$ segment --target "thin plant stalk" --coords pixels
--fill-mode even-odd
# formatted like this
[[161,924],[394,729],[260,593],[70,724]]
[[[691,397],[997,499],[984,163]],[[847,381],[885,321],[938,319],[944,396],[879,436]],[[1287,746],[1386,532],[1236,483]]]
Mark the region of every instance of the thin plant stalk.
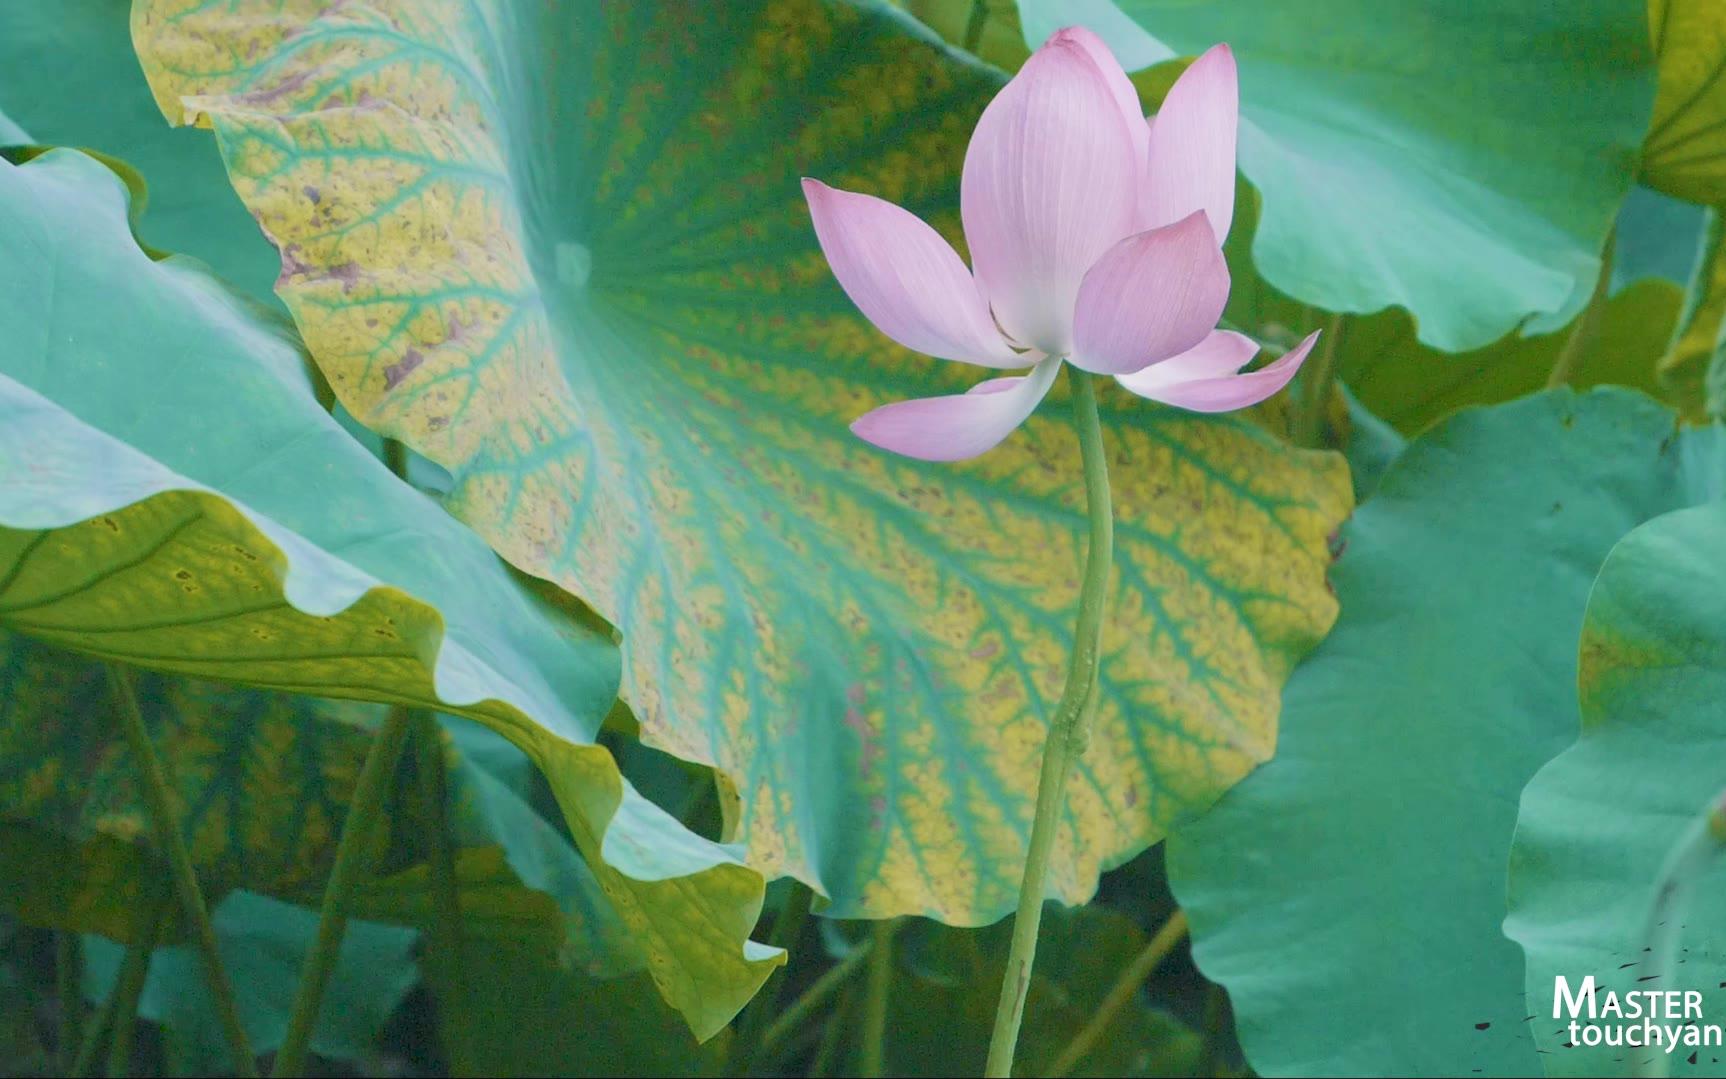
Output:
[[1214,1076],[1219,1074],[1228,1012],[1226,993],[1220,984],[1213,983],[1208,987],[1203,1016],[1204,1029],[1198,1068],[1194,1073],[1199,1076]]
[[56,951],[55,963],[56,985],[60,1014],[58,1045],[59,1066],[64,1070],[70,1070],[82,1041],[83,1004],[82,983],[82,950],[79,935],[71,930],[60,930],[55,933]]
[[846,1021],[855,998],[855,987],[847,987],[839,998],[824,1024],[820,1038],[809,1068],[809,1076],[820,1077],[832,1074],[842,1040]]
[[[1645,958],[1639,982],[1665,991],[1678,988],[1672,984],[1685,917],[1698,882],[1726,847],[1726,791],[1721,791],[1692,822],[1669,853],[1654,887],[1644,930]],[[1669,1074],[1670,1054],[1658,1046],[1649,1048],[1632,1063],[1633,1074],[1641,1079],[1662,1079]]]
[[382,459],[391,472],[404,481],[408,481],[407,470],[407,450],[404,444],[394,439],[384,439],[382,447]]
[[1323,448],[1326,425],[1326,411],[1337,376],[1346,321],[1344,315],[1336,314],[1331,319],[1321,339],[1317,356],[1302,374],[1291,433],[1294,444],[1308,448]]
[[125,1023],[135,1022],[137,1002],[124,1003],[124,987],[135,982],[141,991],[168,906],[165,884],[147,889],[134,912],[134,939],[127,947],[114,987],[85,1027],[81,1044],[66,1073],[76,1079],[94,1075],[98,1056],[111,1041],[108,1036],[124,1006]]
[[[84,1028],[82,1040],[75,1058],[65,1073],[73,1079],[84,1079],[92,1075],[96,1058],[107,1042],[106,1033],[110,1029],[118,1003],[117,994],[111,992]],[[136,944],[127,948],[126,959],[130,959]],[[150,954],[147,947],[144,951],[145,962]]]
[[295,1076],[303,1074],[310,1041],[320,1011],[323,995],[338,959],[353,894],[368,870],[368,846],[382,820],[385,797],[405,743],[414,710],[399,704],[391,708],[371,744],[356,785],[326,888],[315,943],[306,959],[284,1040],[275,1059],[272,1076]]
[[232,985],[219,954],[215,932],[179,822],[167,776],[140,711],[129,672],[111,663],[106,669],[120,722],[138,767],[140,791],[160,849],[165,858],[181,912],[191,932],[193,942],[201,956],[212,1000],[238,1076],[256,1077],[256,1062],[239,1016]]
[[[440,728],[434,715],[427,710],[413,711],[411,738],[415,748],[417,790],[427,843],[433,913],[427,957],[442,969],[442,983],[451,988],[461,984],[465,968],[465,950],[454,844],[448,812],[449,799],[448,778]],[[444,1038],[449,1074],[459,1077],[477,1074],[471,1055],[472,1041],[467,1029],[465,1008],[445,1006],[450,1002],[439,999],[438,1019],[446,1034]]]
[[962,38],[962,47],[968,52],[975,53],[981,41],[982,33],[989,17],[988,0],[972,0]]
[[1106,461],[1092,375],[1069,367],[1086,490],[1089,536],[1074,647],[1064,688],[1044,746],[1035,811],[1010,948],[985,1071],[986,1077],[1010,1077],[1034,960],[1050,860],[1059,823],[1065,809],[1065,785],[1073,764],[1088,742],[1101,654],[1101,639],[1112,560],[1113,522]]
[[[748,1076],[751,1072],[764,1034],[771,1020],[780,990],[784,982],[787,966],[783,964],[771,974],[761,990],[746,1008],[729,1056],[728,1074]],[[784,905],[774,920],[767,942],[774,947],[790,950],[799,938],[809,913],[813,897],[812,890],[794,879]]]
[[892,942],[900,924],[896,918],[876,922],[872,933],[873,947],[869,958],[867,988],[864,1003],[859,1072],[863,1079],[878,1079],[885,1075],[885,1045],[887,1012],[893,969]]
[[1155,969],[1187,935],[1188,927],[1184,912],[1177,909],[1133,960],[1124,968],[1105,998],[1084,1026],[1062,1050],[1045,1072],[1047,1079],[1061,1079],[1069,1074],[1091,1051]]
[[[144,900],[136,930],[136,938],[127,948],[109,1002],[107,1024],[110,1030],[106,1071],[109,1076],[124,1076],[130,1074],[132,1047],[141,999],[154,949],[159,940],[162,922],[167,910],[167,896],[153,892]],[[93,1065],[98,1042],[91,1042],[88,1047],[89,1056],[83,1064],[86,1069]],[[88,1074],[84,1069],[74,1074]]]
[[111,1035],[108,1047],[106,1074],[112,1077],[124,1077],[131,1073],[132,1048],[142,993],[146,983],[153,946],[153,941],[136,942],[128,948],[114,990],[115,1005],[111,1021]]
[[1608,233],[1602,253],[1600,271],[1589,299],[1573,330],[1562,346],[1548,377],[1546,387],[1550,389],[1568,384],[1575,375],[1583,355],[1596,336],[1608,297],[1615,257],[1616,228]]
[[845,985],[872,950],[872,942],[866,942],[856,947],[849,955],[825,972],[776,1018],[763,1035],[759,1052],[764,1055],[780,1045]]

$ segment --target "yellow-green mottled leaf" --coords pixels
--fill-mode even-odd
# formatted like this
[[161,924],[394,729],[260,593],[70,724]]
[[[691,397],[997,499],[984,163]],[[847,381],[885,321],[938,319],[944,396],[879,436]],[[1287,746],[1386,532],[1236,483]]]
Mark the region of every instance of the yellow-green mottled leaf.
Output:
[[[238,888],[317,906],[357,776],[383,709],[377,705],[277,694],[145,672],[135,681],[140,706],[169,769],[193,859],[205,890],[215,898]],[[138,797],[136,764],[127,751],[102,663],[0,630],[0,826],[63,852],[49,859],[0,861],[1,896],[31,924],[97,932],[121,941],[134,937],[138,897],[162,882],[160,865],[152,860],[150,824]],[[552,956],[566,952],[591,968],[610,971],[636,966],[637,953],[575,849],[504,781],[445,743],[464,918],[475,938],[513,940]],[[377,837],[371,857],[379,872],[363,888],[355,910],[382,921],[425,926],[432,918],[426,886],[426,832],[404,773],[389,815],[389,829]],[[495,736],[478,727],[468,738]]]
[[1641,168],[1643,181],[1662,191],[1697,203],[1718,204],[1726,200],[1726,7],[1713,0],[1648,0],[1648,12],[1658,64],[1658,89],[1650,128],[1644,143]]
[[967,49],[981,59],[1008,72],[1015,71],[1031,53],[1023,39],[1016,6],[1011,0],[899,0],[897,4],[951,44]]
[[748,943],[764,882],[729,850],[691,834],[624,783],[609,753],[592,742],[616,686],[616,655],[607,637],[521,586],[478,538],[378,463],[318,406],[294,342],[266,313],[228,292],[197,266],[148,258],[129,234],[124,186],[89,155],[56,149],[21,166],[0,164],[0,464],[0,627],[95,656],[173,673],[322,696],[405,703],[479,720],[512,740],[548,774],[578,845],[669,1000],[703,1036],[721,1027],[762,981],[778,956]]
[[[959,924],[991,921],[1009,910],[1018,886],[1041,742],[1067,663],[1081,533],[1077,449],[1059,399],[1002,448],[965,467],[931,467],[884,455],[850,436],[847,423],[878,402],[965,386],[974,373],[899,351],[855,314],[820,257],[797,182],[803,174],[895,199],[954,233],[956,183],[970,130],[1001,77],[958,56],[895,10],[828,0],[760,0],[703,7],[656,3],[222,3],[150,0],[135,8],[134,33],[150,80],[170,119],[214,126],[236,188],[284,254],[280,291],[337,394],[368,425],[401,439],[454,473],[450,507],[515,564],[588,600],[623,632],[623,693],[651,744],[720,769],[737,793],[728,825],[764,873],[797,875],[830,898],[836,916],[920,913]],[[1292,450],[1242,420],[1164,412],[1123,395],[1103,402],[1119,512],[1118,571],[1097,735],[1073,782],[1050,891],[1071,901],[1090,895],[1098,872],[1156,841],[1176,818],[1201,810],[1273,750],[1280,684],[1333,620],[1326,539],[1350,507],[1342,460]]]

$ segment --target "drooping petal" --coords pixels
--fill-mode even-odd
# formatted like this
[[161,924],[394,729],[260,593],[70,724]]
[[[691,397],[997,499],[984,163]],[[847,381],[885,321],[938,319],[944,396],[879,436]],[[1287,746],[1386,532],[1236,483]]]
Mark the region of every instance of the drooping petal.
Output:
[[1319,338],[1316,331],[1274,362],[1258,370],[1242,374],[1218,373],[1239,354],[1238,344],[1217,342],[1217,338],[1241,336],[1219,332],[1190,353],[1116,379],[1123,387],[1143,397],[1197,412],[1224,412],[1246,407],[1267,399],[1288,384]]
[[1177,80],[1149,125],[1149,158],[1144,194],[1144,227],[1152,228],[1178,221],[1197,209],[1206,212],[1219,245],[1227,237],[1231,225],[1234,205],[1238,99],[1236,64],[1227,44],[1215,46],[1194,61]]
[[1086,371],[1123,375],[1178,355],[1198,346],[1215,326],[1227,302],[1230,280],[1228,269],[1203,213],[1196,211],[1178,223],[1133,235],[1109,249],[1085,275],[1075,305],[1072,362]]
[[879,407],[853,422],[851,429],[859,437],[879,447],[909,457],[932,461],[955,461],[977,456],[999,444],[1037,408],[1062,364],[1059,356],[1044,357],[1026,376],[992,379],[964,394],[909,400]]
[[1137,218],[1143,168],[1117,90],[1080,34],[1062,30],[1037,51],[986,108],[969,143],[962,175],[960,209],[976,275],[1000,325],[1020,344],[1056,355],[1069,349],[1074,298],[1084,273],[1108,247],[1131,232]]
[[1152,388],[1199,379],[1231,375],[1241,370],[1259,351],[1259,345],[1246,335],[1232,331],[1216,330],[1207,335],[1198,345],[1188,351],[1120,377],[1125,385],[1128,378],[1140,393],[1143,388]]
[[1033,358],[1022,358],[1003,341],[974,279],[952,247],[926,223],[896,205],[872,196],[844,191],[806,177],[803,188],[822,250],[842,288],[867,318],[888,337],[910,349],[936,357],[1002,368],[1029,367]]

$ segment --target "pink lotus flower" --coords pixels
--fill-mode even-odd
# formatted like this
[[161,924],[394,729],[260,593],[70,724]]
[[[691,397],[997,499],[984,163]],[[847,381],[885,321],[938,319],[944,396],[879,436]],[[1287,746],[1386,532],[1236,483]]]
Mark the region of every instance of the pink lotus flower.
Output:
[[1196,411],[1227,411],[1260,402],[1285,386],[1316,341],[1316,332],[1274,363],[1254,372],[1239,373],[1258,351],[1249,337],[1216,329],[1231,283],[1220,248],[1232,221],[1238,96],[1234,59],[1226,44],[1213,47],[1183,72],[1152,121],[1140,116],[1135,89],[1106,47],[1088,30],[1070,27],[1051,36],[985,109],[968,146],[961,183],[961,214],[975,273],[928,224],[890,202],[804,179],[803,186],[823,253],[844,290],[873,325],[902,346],[937,357],[1028,374],[986,380],[964,394],[896,402],[871,411],[851,425],[856,435],[878,446],[914,458],[951,462],[994,448],[1036,409],[1065,360],[1088,372],[1111,375],[1137,395]]

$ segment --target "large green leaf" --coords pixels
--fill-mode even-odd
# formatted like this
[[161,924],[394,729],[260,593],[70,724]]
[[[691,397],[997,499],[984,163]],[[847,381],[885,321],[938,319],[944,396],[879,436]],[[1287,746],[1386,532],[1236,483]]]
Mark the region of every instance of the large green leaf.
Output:
[[[219,946],[234,987],[238,1014],[255,1051],[271,1053],[282,1043],[306,954],[316,936],[318,912],[242,891],[230,894],[211,912]],[[414,953],[417,934],[409,929],[356,920],[348,925],[311,1040],[312,1051],[336,1059],[361,1059],[369,1054],[389,1017],[419,978]],[[167,1027],[166,1038],[177,1074],[220,1075],[232,1061],[218,1015],[211,1002],[201,958],[193,948],[176,946],[155,950],[139,1005],[139,1016]],[[97,1001],[112,994],[124,953],[123,947],[100,936],[84,937],[85,991]]]
[[[830,898],[836,916],[924,913],[949,922],[987,922],[1011,909],[1031,816],[1036,760],[1068,653],[1081,528],[1076,446],[1059,403],[1001,449],[966,467],[936,468],[885,456],[851,437],[845,424],[877,402],[964,385],[964,370],[898,351],[857,316],[822,262],[796,182],[804,173],[897,199],[954,232],[956,184],[966,138],[1000,77],[961,60],[893,10],[824,0],[768,0],[712,6],[693,20],[681,4],[390,3],[358,11],[258,2],[200,6],[168,0],[138,6],[135,37],[169,118],[214,125],[236,186],[284,254],[281,292],[336,391],[363,421],[410,444],[455,474],[450,506],[514,563],[591,601],[624,635],[624,693],[650,743],[720,768],[740,792],[732,829],[765,873],[797,875]],[[1051,891],[1072,901],[1091,894],[1099,868],[1128,858],[1268,755],[1283,677],[1332,620],[1326,538],[1349,508],[1341,460],[1291,450],[1237,419],[1193,417],[1113,396],[1104,404],[1118,490],[1120,570],[1097,737],[1073,785]]]
[[1589,585],[1611,546],[1640,522],[1698,499],[1707,473],[1692,460],[1698,449],[1719,442],[1716,431],[1675,431],[1674,415],[1632,391],[1560,391],[1456,415],[1409,445],[1342,533],[1345,549],[1332,573],[1343,612],[1335,631],[1289,681],[1277,755],[1169,843],[1170,882],[1191,919],[1198,965],[1229,989],[1247,1058],[1261,1075],[1532,1075],[1541,1066],[1524,1017],[1522,956],[1500,932],[1516,797],[1531,775],[1570,740],[1576,728],[1575,642]]
[[1641,0],[1584,0],[1572,4],[1511,0],[1470,12],[1447,0],[1418,0],[1389,7],[1374,0],[1324,0],[1296,5],[1277,0],[1120,0],[1118,7],[1148,33],[1123,28],[1116,19],[1071,9],[1061,0],[1018,0],[1027,40],[1036,43],[1063,22],[1090,22],[1120,54],[1151,59],[1159,43],[1169,52],[1195,54],[1222,40],[1232,44],[1239,64],[1241,89],[1240,168],[1265,197],[1264,221],[1252,252],[1259,271],[1281,291],[1327,310],[1365,314],[1396,304],[1413,314],[1422,342],[1447,352],[1481,348],[1534,317],[1549,329],[1570,319],[1593,287],[1604,237],[1631,182],[1656,83]]
[[[1511,913],[1504,928],[1526,951],[1530,1026],[1553,1075],[1623,1075],[1628,1069],[1625,1048],[1570,1046],[1568,1022],[1550,1018],[1556,974],[1575,984],[1592,974],[1603,992],[1648,989],[1703,991],[1703,1023],[1722,1023],[1719,987],[1726,984],[1726,912],[1715,883],[1699,890],[1680,929],[1681,959],[1658,983],[1648,981],[1645,920],[1666,855],[1726,784],[1720,763],[1726,746],[1721,710],[1726,692],[1726,503],[1714,503],[1660,517],[1638,528],[1613,549],[1589,597],[1580,646],[1582,729],[1579,740],[1540,771],[1523,792],[1510,866]],[[1692,1050],[1681,1048],[1670,1058],[1678,1074],[1726,1075],[1726,1053],[1715,1046],[1684,1066]],[[1726,495],[1726,453],[1718,443],[1710,469],[1717,497]]]
[[443,1035],[466,1034],[463,1053],[475,1074],[505,1077],[559,1075],[622,1076],[721,1076],[730,1041],[725,1035],[698,1046],[674,1014],[649,989],[641,975],[603,981],[548,961],[547,957],[514,945],[470,951],[460,978],[452,981],[444,969],[430,963],[426,972],[442,1011],[460,1010],[459,1025],[446,1016]]
[[0,321],[9,345],[0,355],[0,626],[99,657],[265,688],[409,704],[477,719],[513,740],[549,775],[576,841],[641,948],[662,990],[704,1036],[724,1024],[767,974],[777,956],[747,943],[764,883],[731,852],[691,834],[624,784],[609,753],[592,742],[616,685],[616,654],[604,633],[518,583],[475,535],[387,471],[318,407],[299,353],[281,326],[178,258],[152,262],[129,235],[124,187],[106,167],[76,151],[55,150],[20,167],[0,160]]
[[0,120],[0,144],[37,140],[45,144],[81,146],[120,156],[147,176],[163,182],[150,193],[150,209],[142,236],[154,246],[196,256],[255,297],[269,300],[279,262],[229,185],[218,154],[206,141],[163,125],[132,48],[129,27],[129,0],[56,0],[52,3],[9,3],[0,8],[0,105],[17,125],[9,138],[4,120]]
[[[1459,354],[1449,354],[1418,342],[1414,320],[1404,311],[1395,309],[1330,322],[1332,338],[1324,347],[1337,349],[1338,373],[1363,406],[1404,434],[1413,435],[1462,407],[1507,401],[1542,388],[1581,320],[1554,332],[1529,337],[1513,332],[1487,346]],[[1652,393],[1663,388],[1658,370],[1683,301],[1682,288],[1671,279],[1645,271],[1607,300],[1580,344],[1569,383],[1580,388],[1603,384],[1626,385]],[[1238,186],[1236,225],[1225,247],[1235,282],[1225,316],[1231,325],[1274,345],[1291,346],[1326,317],[1275,288],[1254,272],[1249,252],[1260,218],[1257,194],[1243,184]],[[1639,221],[1625,222],[1643,244],[1645,261],[1660,251],[1670,273],[1672,247],[1687,248],[1682,276],[1686,280],[1702,238],[1700,218],[1691,218],[1675,227],[1657,230]]]
[[1685,199],[1714,206],[1726,201],[1726,9],[1711,0],[1647,0],[1658,64],[1658,92],[1643,152],[1642,173],[1650,186]]

